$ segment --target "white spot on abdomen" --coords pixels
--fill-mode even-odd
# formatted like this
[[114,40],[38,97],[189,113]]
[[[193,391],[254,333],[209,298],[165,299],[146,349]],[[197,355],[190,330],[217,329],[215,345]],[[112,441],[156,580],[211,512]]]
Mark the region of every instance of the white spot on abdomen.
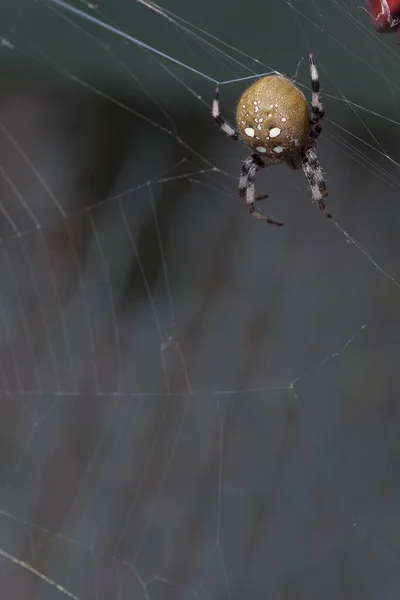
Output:
[[270,138],[274,138],[278,136],[281,132],[281,129],[277,127],[274,127],[269,130],[269,136]]
[[254,133],[255,133],[253,128],[252,127],[248,127],[244,130],[246,134],[246,135],[250,137],[254,137]]
[[267,151],[265,147],[261,146],[257,146],[256,149],[258,152],[262,153],[266,153],[266,151]]
[[285,149],[281,146],[277,146],[273,148],[273,151],[276,153],[282,153],[284,150]]

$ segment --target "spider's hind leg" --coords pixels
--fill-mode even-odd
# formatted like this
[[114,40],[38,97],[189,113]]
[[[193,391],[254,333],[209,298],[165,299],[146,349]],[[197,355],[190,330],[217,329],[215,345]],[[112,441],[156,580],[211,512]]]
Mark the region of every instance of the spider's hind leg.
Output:
[[255,210],[255,201],[263,199],[269,195],[257,196],[255,194],[255,185],[254,183],[257,171],[265,166],[264,162],[258,154],[254,153],[243,162],[241,173],[238,192],[240,197],[246,197],[246,204],[249,214],[263,221],[276,226],[282,226],[283,224]]
[[300,154],[293,156],[288,156],[290,157],[286,160],[286,164],[293,170],[298,170],[302,165],[302,159],[301,154]]
[[305,152],[302,166],[310,187],[313,199],[313,201],[317,203],[319,208],[324,215],[329,218],[333,218],[332,217],[322,199],[328,194],[321,167],[317,156],[314,149],[312,147],[308,147]]

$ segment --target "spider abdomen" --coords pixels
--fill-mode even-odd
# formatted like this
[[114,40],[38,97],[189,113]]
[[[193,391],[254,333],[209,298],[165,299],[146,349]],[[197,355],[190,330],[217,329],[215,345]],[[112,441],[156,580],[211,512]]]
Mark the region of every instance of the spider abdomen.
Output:
[[293,161],[299,154],[307,141],[309,129],[309,116],[307,100],[303,94],[288,78],[278,75],[271,75],[259,79],[245,91],[238,102],[236,116],[238,130],[242,139],[253,151],[259,153],[265,163],[278,163],[284,161]]

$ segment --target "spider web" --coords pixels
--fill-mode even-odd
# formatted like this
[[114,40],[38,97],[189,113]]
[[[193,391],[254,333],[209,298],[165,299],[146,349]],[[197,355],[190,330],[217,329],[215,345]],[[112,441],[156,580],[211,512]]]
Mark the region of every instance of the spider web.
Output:
[[[0,357],[1,412],[0,571],[5,598],[141,599],[398,598],[400,552],[397,413],[400,279],[398,230],[400,189],[398,148],[400,63],[394,37],[374,34],[361,1],[270,1],[243,8],[243,2],[191,3],[140,0],[70,4],[87,18],[54,2],[4,2],[0,33],[3,80],[0,117],[1,230]],[[261,209],[286,224],[279,230],[250,218],[236,192],[240,164],[248,152],[218,132],[209,114],[216,82],[221,82],[221,108],[232,122],[236,98],[256,75],[274,70],[293,76],[307,95],[311,92],[306,53],[312,49],[319,69],[326,119],[317,151],[327,179],[332,222],[323,218],[312,202],[303,175],[279,166],[258,175],[257,190],[270,193]]]

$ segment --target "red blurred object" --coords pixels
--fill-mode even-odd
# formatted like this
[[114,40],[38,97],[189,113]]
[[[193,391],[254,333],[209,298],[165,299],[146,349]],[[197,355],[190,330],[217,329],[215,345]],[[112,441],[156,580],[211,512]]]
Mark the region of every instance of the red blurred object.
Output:
[[366,0],[367,8],[371,16],[374,28],[381,33],[392,32],[397,32],[400,34],[399,24],[400,26],[400,0]]

